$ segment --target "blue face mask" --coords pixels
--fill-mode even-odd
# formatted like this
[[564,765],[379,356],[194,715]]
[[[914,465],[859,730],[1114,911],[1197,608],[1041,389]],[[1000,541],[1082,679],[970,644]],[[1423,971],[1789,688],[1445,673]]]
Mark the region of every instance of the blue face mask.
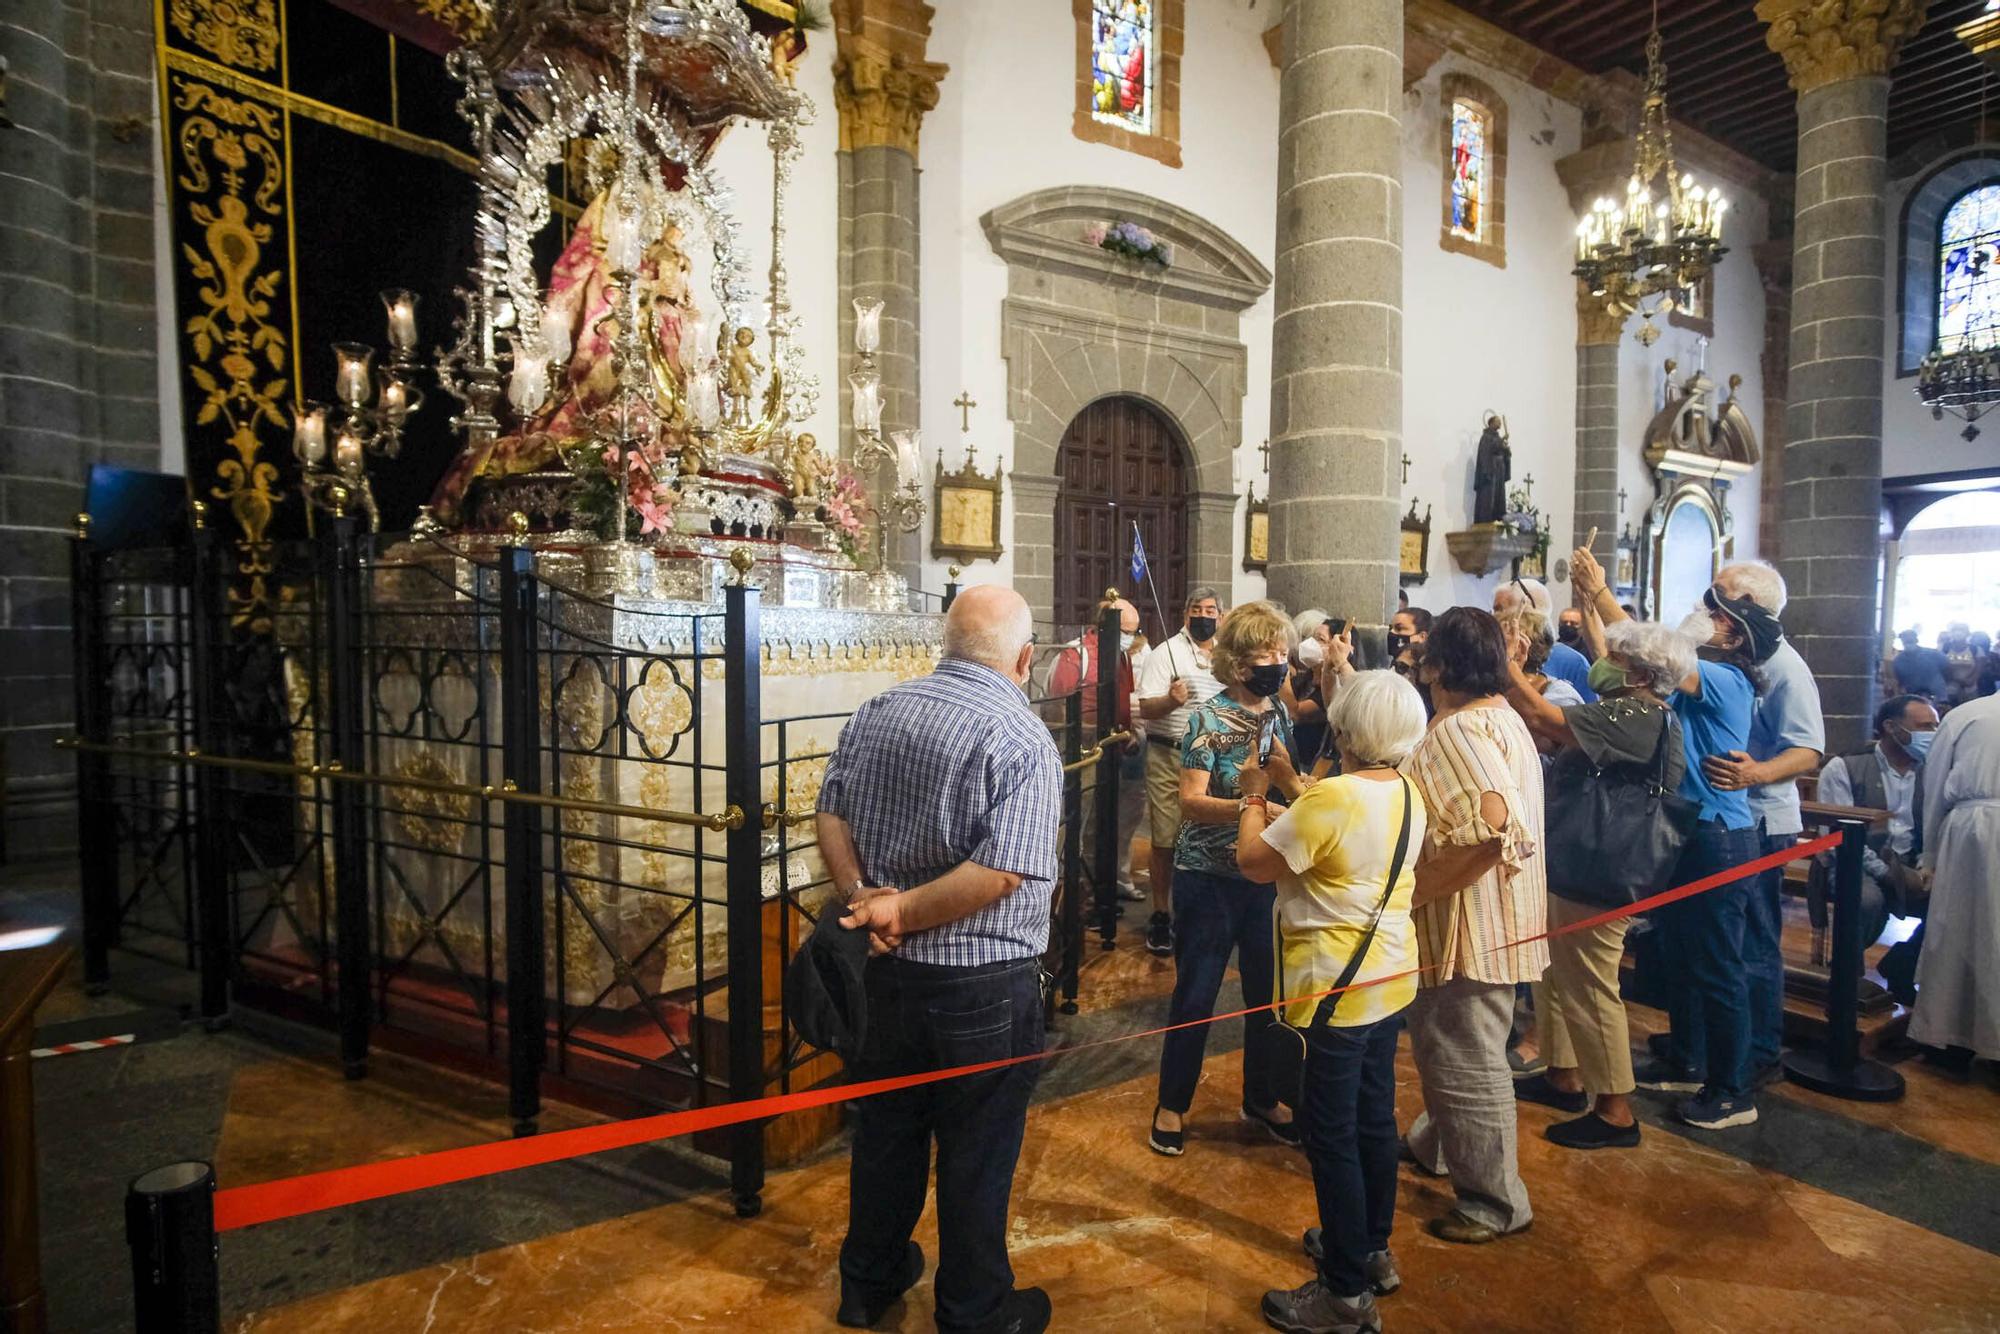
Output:
[[1915,759],[1921,762],[1926,758],[1936,737],[1936,730],[1908,731],[1901,743],[1904,749]]

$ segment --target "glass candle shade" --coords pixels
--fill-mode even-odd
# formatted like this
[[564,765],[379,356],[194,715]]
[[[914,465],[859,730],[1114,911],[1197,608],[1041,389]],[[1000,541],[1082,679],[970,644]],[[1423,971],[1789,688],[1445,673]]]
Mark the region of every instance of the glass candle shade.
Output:
[[573,350],[573,339],[569,312],[552,304],[544,306],[540,324],[540,330],[549,361],[559,365],[567,365]]
[[548,389],[547,374],[547,362],[536,355],[537,349],[530,345],[517,349],[516,359],[510,375],[507,391],[508,400],[522,416],[532,415],[546,402]]
[[295,412],[294,453],[300,462],[310,468],[315,468],[324,460],[326,453],[326,426],[327,408],[323,404],[307,402],[299,405]]
[[398,352],[410,352],[416,347],[418,334],[416,313],[419,297],[408,289],[392,288],[380,293],[387,315],[387,336],[390,347]]
[[880,378],[876,372],[860,371],[849,375],[849,382],[852,393],[852,420],[854,428],[859,434],[872,435],[879,432],[881,415]]
[[706,362],[689,371],[687,382],[688,411],[690,422],[697,431],[712,432],[719,426],[721,418],[718,372],[713,362]]
[[344,476],[352,478],[361,473],[363,458],[363,444],[361,436],[351,428],[343,427],[336,436],[333,449],[333,459],[336,469]]
[[339,342],[331,345],[336,357],[335,393],[338,400],[354,408],[359,408],[368,402],[372,386],[372,348],[358,343]]
[[884,302],[878,299],[853,298],[852,304],[855,313],[854,342],[856,351],[863,354],[874,354],[880,347],[880,325]]
[[698,309],[690,309],[681,323],[679,353],[683,366],[692,369],[713,357],[712,325],[708,317]]
[[892,434],[896,452],[898,482],[905,484],[913,484],[918,481],[921,467],[921,434],[919,430],[898,430]]
[[399,378],[392,376],[384,376],[378,392],[378,404],[385,417],[393,423],[400,423],[407,415],[411,407],[410,392],[407,385]]

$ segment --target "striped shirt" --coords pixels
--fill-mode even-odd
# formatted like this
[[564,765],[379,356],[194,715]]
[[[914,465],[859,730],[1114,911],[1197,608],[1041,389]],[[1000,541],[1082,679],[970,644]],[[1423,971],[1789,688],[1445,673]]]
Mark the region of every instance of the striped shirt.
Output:
[[1420,791],[1430,816],[1430,843],[1465,847],[1489,841],[1497,832],[1480,816],[1481,794],[1490,791],[1500,795],[1508,810],[1500,864],[1460,892],[1415,908],[1412,914],[1424,971],[1419,985],[1435,987],[1460,976],[1495,985],[1539,981],[1548,967],[1549,951],[1545,939],[1505,950],[1499,947],[1546,931],[1547,883],[1542,851],[1544,819],[1543,771],[1531,733],[1511,708],[1467,709],[1437,720],[1402,768]]
[[1163,697],[1168,694],[1175,679],[1185,680],[1189,687],[1189,696],[1186,702],[1163,716],[1145,720],[1144,725],[1149,737],[1180,746],[1192,713],[1223,690],[1221,684],[1212,676],[1210,652],[1196,647],[1184,629],[1149,651],[1138,675],[1135,696],[1139,700]]
[[1052,888],[1058,871],[1058,827],[1061,816],[1061,759],[1046,725],[1030,710],[1023,690],[995,670],[966,660],[947,658],[927,677],[902,683],[865,702],[846,723],[825,775],[817,809],[843,819],[850,829],[866,884],[909,890],[936,879],[966,861],[1023,877],[1017,889],[965,918],[905,936],[897,956],[929,964],[974,966],[1040,955],[1047,946]]

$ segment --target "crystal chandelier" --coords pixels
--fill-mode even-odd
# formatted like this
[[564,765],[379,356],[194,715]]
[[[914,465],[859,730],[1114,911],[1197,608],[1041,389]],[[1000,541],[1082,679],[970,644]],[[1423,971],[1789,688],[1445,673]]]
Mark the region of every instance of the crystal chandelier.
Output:
[[1648,68],[1641,122],[1635,144],[1634,167],[1623,202],[1601,197],[1578,225],[1575,274],[1614,316],[1623,317],[1638,309],[1644,322],[1636,337],[1648,346],[1660,336],[1652,317],[1686,302],[1692,289],[1705,278],[1727,249],[1720,243],[1722,216],[1728,204],[1716,188],[1699,189],[1691,175],[1680,174],[1675,162],[1668,116],[1656,0],[1652,28],[1646,46]]

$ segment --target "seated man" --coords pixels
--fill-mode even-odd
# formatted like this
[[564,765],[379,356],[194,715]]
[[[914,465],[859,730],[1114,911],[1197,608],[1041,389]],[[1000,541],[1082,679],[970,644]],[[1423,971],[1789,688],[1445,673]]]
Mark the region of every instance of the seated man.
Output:
[[[1928,897],[1927,875],[1917,868],[1921,819],[1922,762],[1939,727],[1939,715],[1930,702],[1912,693],[1893,698],[1880,705],[1874,715],[1876,743],[1868,749],[1830,759],[1819,773],[1818,797],[1821,802],[1889,811],[1887,831],[1871,835],[1864,857],[1863,914],[1863,945],[1875,942],[1884,929],[1888,915],[1921,916]],[[1893,993],[1906,1004],[1913,1000],[1915,963],[1921,936],[1893,947],[1880,968]]]

